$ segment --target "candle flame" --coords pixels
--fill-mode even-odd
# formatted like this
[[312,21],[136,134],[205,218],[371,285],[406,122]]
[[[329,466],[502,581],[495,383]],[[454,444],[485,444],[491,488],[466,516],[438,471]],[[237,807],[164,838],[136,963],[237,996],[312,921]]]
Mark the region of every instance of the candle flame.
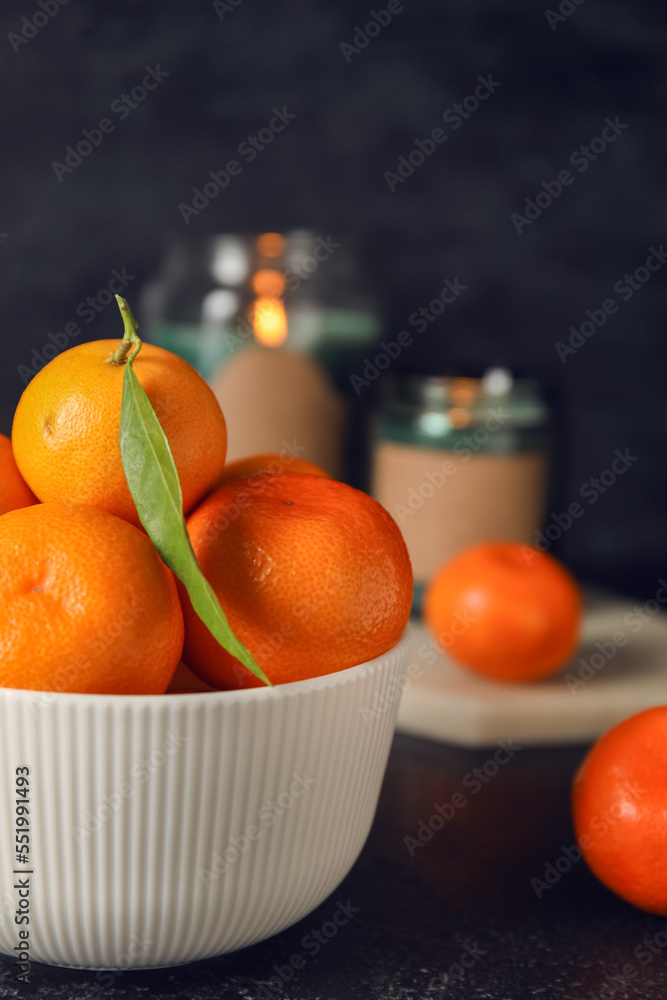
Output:
[[252,323],[255,338],[262,344],[269,347],[279,347],[287,338],[288,330],[286,312],[282,301],[268,296],[258,296],[252,308]]
[[281,234],[275,233],[265,233],[257,238],[257,248],[260,254],[265,257],[278,257],[284,252],[286,240]]

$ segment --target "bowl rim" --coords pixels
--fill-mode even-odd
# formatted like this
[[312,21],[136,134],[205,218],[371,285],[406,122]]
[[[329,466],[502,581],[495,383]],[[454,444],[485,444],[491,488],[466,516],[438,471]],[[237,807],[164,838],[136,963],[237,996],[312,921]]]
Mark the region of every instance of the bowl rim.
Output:
[[0,697],[23,701],[43,700],[46,704],[111,705],[123,707],[140,705],[149,707],[181,705],[204,696],[211,706],[223,703],[258,701],[304,694],[356,680],[360,676],[364,676],[369,668],[373,671],[392,653],[406,651],[409,624],[403,632],[398,642],[378,656],[350,667],[301,680],[270,686],[240,688],[221,690],[165,693],[159,694],[111,694],[76,692],[67,692],[26,688],[0,687]]

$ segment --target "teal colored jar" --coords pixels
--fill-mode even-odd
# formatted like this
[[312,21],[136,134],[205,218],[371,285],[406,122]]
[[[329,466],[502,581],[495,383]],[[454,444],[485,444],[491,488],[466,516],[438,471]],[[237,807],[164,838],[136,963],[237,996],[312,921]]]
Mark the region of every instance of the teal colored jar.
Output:
[[550,410],[535,380],[514,380],[506,369],[491,369],[481,378],[410,376],[395,379],[387,399],[374,420],[371,492],[396,519],[406,539],[415,574],[415,610],[420,609],[423,590],[435,572],[461,549],[481,541],[514,540],[533,545],[544,520],[552,438]]

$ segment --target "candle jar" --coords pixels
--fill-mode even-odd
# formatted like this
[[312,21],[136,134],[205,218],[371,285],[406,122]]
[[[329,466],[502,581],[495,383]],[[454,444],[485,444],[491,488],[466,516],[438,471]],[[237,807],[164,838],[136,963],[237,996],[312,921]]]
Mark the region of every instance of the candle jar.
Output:
[[340,479],[354,474],[356,441],[348,431],[350,410],[355,403],[348,377],[378,338],[380,325],[375,299],[367,288],[354,244],[302,229],[286,233],[230,234],[198,238],[184,235],[170,243],[160,271],[142,292],[142,320],[148,341],[173,351],[194,365],[214,389],[228,422],[228,461],[255,453],[291,451]]
[[343,242],[305,230],[294,230],[287,233],[225,234],[209,237],[180,236],[169,241],[159,271],[143,289],[141,299],[142,327],[147,340],[183,356],[208,380],[235,354],[248,345],[282,346],[313,358],[322,365],[339,389],[349,390],[348,374],[379,337],[380,325],[375,298],[367,291],[355,247],[347,239]]
[[420,610],[424,587],[443,564],[468,545],[489,540],[513,540],[533,545],[545,514],[551,435],[551,414],[534,380],[515,380],[505,369],[493,369],[481,378],[407,376],[394,381],[388,398],[374,420],[371,492],[393,516],[403,532],[412,561],[415,580],[415,612]]

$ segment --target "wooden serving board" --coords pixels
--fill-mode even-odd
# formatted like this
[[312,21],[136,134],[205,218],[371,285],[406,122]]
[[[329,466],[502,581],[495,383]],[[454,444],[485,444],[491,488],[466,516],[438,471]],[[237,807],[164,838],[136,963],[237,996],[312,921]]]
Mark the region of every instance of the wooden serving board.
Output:
[[406,677],[396,726],[399,732],[470,747],[492,746],[499,740],[513,739],[517,745],[558,744],[591,742],[616,723],[648,707],[667,703],[667,610],[667,587],[658,590],[659,599],[645,603],[599,593],[587,595],[581,645],[572,659],[556,676],[530,684],[501,684],[476,677],[439,652],[435,653],[429,635],[421,621],[413,620],[410,629]]

